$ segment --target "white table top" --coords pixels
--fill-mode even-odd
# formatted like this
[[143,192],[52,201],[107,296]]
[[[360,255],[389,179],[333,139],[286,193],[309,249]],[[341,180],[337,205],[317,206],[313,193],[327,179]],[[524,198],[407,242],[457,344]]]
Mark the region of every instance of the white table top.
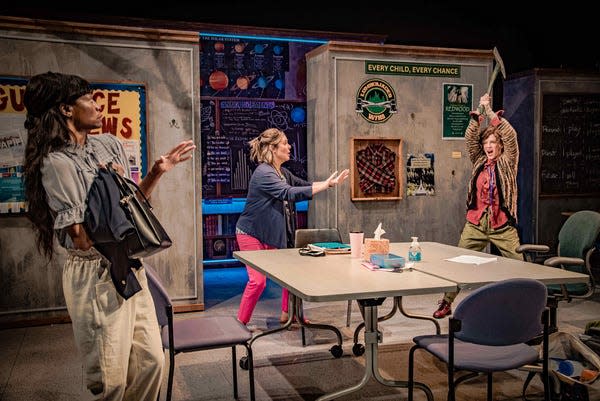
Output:
[[346,300],[415,295],[457,290],[455,283],[427,274],[415,270],[401,272],[379,271],[371,271],[361,265],[361,260],[352,257],[348,254],[334,254],[321,257],[300,256],[297,249],[281,249],[277,250],[247,251],[237,251],[233,254],[235,258],[261,272],[305,301],[314,302],[341,301]]
[[[457,283],[460,288],[474,288],[489,283],[511,278],[530,278],[538,280],[547,285],[552,284],[566,284],[588,282],[590,277],[583,274],[546,266],[470,250],[434,242],[421,242],[422,254],[422,260],[414,265],[414,269],[440,277]],[[472,255],[482,257],[496,257],[498,261],[488,262],[480,265],[459,263],[445,260],[460,255]],[[403,243],[390,243],[390,252],[402,256],[406,257],[408,253],[409,242]]]
[[[347,254],[328,255],[323,257],[300,256],[297,249],[287,249],[256,251],[237,251],[232,255],[240,261],[253,267],[306,301],[319,302],[428,294],[456,290],[457,286],[464,289],[475,288],[485,284],[510,278],[532,278],[547,284],[566,284],[587,282],[589,278],[583,274],[498,256],[496,261],[479,265],[458,263],[445,260],[460,255],[471,255],[483,257],[494,257],[492,255],[434,242],[421,242],[422,260],[414,265],[414,270],[401,272],[379,271],[370,271],[361,265],[361,260],[353,258]],[[390,243],[390,253],[406,257],[408,253],[409,242]]]

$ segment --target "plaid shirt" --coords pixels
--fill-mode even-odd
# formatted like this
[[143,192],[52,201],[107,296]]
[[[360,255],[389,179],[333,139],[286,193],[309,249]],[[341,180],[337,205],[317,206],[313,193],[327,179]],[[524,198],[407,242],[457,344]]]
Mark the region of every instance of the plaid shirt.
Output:
[[362,192],[366,194],[379,193],[389,193],[393,191],[396,185],[395,166],[396,154],[383,144],[371,144],[364,149],[357,152],[356,160],[359,176],[359,186]]

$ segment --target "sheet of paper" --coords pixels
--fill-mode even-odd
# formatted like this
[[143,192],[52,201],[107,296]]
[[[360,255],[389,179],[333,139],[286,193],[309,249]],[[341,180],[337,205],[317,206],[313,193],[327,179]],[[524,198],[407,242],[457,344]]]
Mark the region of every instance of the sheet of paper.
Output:
[[482,257],[470,255],[461,255],[459,256],[447,259],[446,260],[459,263],[468,264],[474,264],[478,265],[490,262],[498,261],[496,257]]

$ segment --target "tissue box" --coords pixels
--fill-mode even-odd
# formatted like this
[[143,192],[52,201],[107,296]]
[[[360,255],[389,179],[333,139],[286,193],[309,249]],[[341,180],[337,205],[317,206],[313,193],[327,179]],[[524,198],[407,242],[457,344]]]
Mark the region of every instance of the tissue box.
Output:
[[381,268],[391,268],[389,269],[403,268],[405,265],[405,258],[394,254],[371,254],[370,259],[371,263],[377,265]]
[[389,254],[389,239],[381,239],[377,240],[372,238],[366,238],[364,242],[363,249],[363,260],[371,262],[370,256],[373,254]]

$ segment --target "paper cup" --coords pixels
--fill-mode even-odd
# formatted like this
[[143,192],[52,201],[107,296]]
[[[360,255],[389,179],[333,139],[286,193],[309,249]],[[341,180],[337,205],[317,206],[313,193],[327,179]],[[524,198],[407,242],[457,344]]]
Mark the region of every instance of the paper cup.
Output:
[[362,252],[362,246],[364,237],[364,233],[362,232],[350,232],[349,235],[350,237],[351,255],[352,258],[361,258]]

